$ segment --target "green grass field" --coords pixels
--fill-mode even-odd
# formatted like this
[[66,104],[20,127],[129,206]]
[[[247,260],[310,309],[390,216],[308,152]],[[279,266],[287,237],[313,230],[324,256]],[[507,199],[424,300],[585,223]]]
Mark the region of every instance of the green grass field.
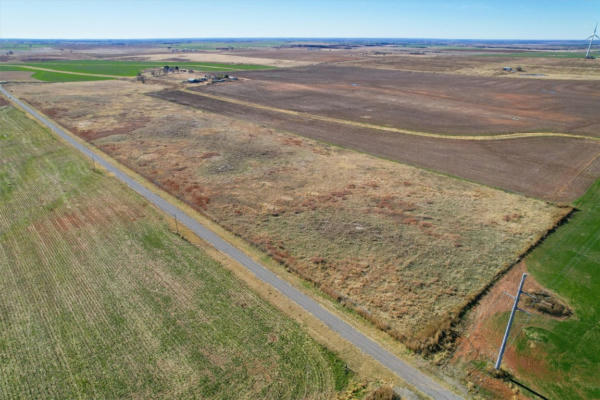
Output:
[[0,71],[21,71],[34,72],[31,76],[35,79],[42,81],[49,82],[75,82],[84,81],[107,80],[113,78],[107,77],[100,77],[83,75],[69,74],[60,73],[47,71],[42,71],[31,69],[25,67],[9,65],[0,65]]
[[524,357],[542,359],[548,371],[520,371],[529,379],[548,397],[554,399],[600,399],[600,179],[575,203],[579,210],[566,225],[562,226],[529,256],[526,261],[529,270],[539,282],[562,297],[574,310],[574,315],[567,320],[561,321],[538,317],[532,318],[532,323],[517,337],[516,346],[519,354]]
[[[130,77],[136,76],[140,72],[150,68],[159,68],[166,65],[177,66],[184,69],[192,69],[207,72],[228,72],[233,71],[267,69],[272,67],[262,65],[246,64],[203,63],[189,62],[140,62],[124,61],[102,60],[67,60],[63,61],[31,62],[21,65],[10,64],[0,65],[0,70],[23,71],[35,71],[32,77],[41,81],[56,82],[85,81],[111,79],[110,77],[100,77],[84,75],[77,75],[73,73],[81,73]],[[62,74],[59,72],[39,71],[32,68],[27,68],[27,66],[50,69],[53,70],[69,72],[68,74]]]
[[149,68],[163,67],[165,65],[177,66],[180,68],[191,69],[210,72],[210,71],[228,71],[267,69],[271,67],[261,65],[245,64],[202,63],[192,62],[140,62],[124,61],[102,60],[69,60],[57,62],[53,61],[41,62],[29,62],[27,65],[44,68],[72,72],[113,75],[122,76],[135,76],[137,73]]
[[28,69],[24,67],[12,65],[6,65],[0,64],[0,71],[31,71],[31,69]]
[[46,71],[37,71],[32,74],[32,77],[41,81],[52,82],[70,82],[89,81],[104,80],[108,80],[113,79],[108,77],[101,77],[81,75],[71,74],[66,74],[54,72]]
[[330,398],[347,383],[350,374],[339,359],[309,338],[300,327],[262,300],[202,250],[173,234],[158,212],[131,190],[106,174],[92,170],[89,162],[21,112],[5,104],[0,110],[0,398],[191,398],[214,399],[303,399]]

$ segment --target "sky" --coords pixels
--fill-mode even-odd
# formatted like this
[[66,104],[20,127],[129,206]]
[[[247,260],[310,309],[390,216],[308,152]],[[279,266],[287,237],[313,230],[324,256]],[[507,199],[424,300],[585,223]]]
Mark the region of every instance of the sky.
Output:
[[398,0],[394,1],[384,0],[229,0],[225,1],[177,0],[0,0],[0,38],[61,38],[65,39],[188,38],[293,37],[297,38],[328,37],[490,39],[583,39],[591,34],[594,25],[600,18],[600,0],[508,0],[500,1],[468,0]]

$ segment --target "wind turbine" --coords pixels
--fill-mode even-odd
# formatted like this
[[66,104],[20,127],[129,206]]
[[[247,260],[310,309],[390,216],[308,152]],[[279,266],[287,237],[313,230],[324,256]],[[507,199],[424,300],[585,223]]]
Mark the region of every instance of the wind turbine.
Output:
[[594,57],[590,55],[591,49],[593,42],[594,39],[599,39],[600,41],[600,37],[597,34],[598,23],[597,22],[593,33],[593,34],[587,38],[585,39],[590,41],[589,42],[589,43],[585,58],[588,59],[594,58]]

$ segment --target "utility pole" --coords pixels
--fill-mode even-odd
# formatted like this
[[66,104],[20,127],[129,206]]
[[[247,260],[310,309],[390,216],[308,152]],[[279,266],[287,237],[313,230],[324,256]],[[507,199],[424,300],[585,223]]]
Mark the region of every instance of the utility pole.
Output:
[[518,308],[518,304],[520,297],[521,293],[526,293],[522,291],[522,290],[527,274],[523,273],[521,281],[519,285],[518,290],[515,296],[505,293],[509,296],[514,298],[514,302],[509,319],[498,355],[498,357],[495,365],[495,369],[499,371],[506,345],[510,332],[511,327],[515,314],[517,310],[524,311]]

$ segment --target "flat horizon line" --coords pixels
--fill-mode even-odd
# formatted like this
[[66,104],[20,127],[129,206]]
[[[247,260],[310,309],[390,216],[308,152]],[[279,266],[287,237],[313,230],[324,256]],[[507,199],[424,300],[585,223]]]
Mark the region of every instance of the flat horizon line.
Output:
[[585,42],[586,38],[580,39],[558,39],[546,38],[542,39],[526,38],[440,38],[418,37],[362,37],[358,36],[354,37],[335,36],[296,37],[278,37],[274,36],[272,37],[157,37],[135,38],[44,38],[22,37],[0,38],[0,41],[20,40],[43,41],[159,41],[163,40],[168,41],[250,41],[273,40],[297,41],[320,40],[399,40],[444,41],[464,41],[515,42],[573,42],[578,41]]

